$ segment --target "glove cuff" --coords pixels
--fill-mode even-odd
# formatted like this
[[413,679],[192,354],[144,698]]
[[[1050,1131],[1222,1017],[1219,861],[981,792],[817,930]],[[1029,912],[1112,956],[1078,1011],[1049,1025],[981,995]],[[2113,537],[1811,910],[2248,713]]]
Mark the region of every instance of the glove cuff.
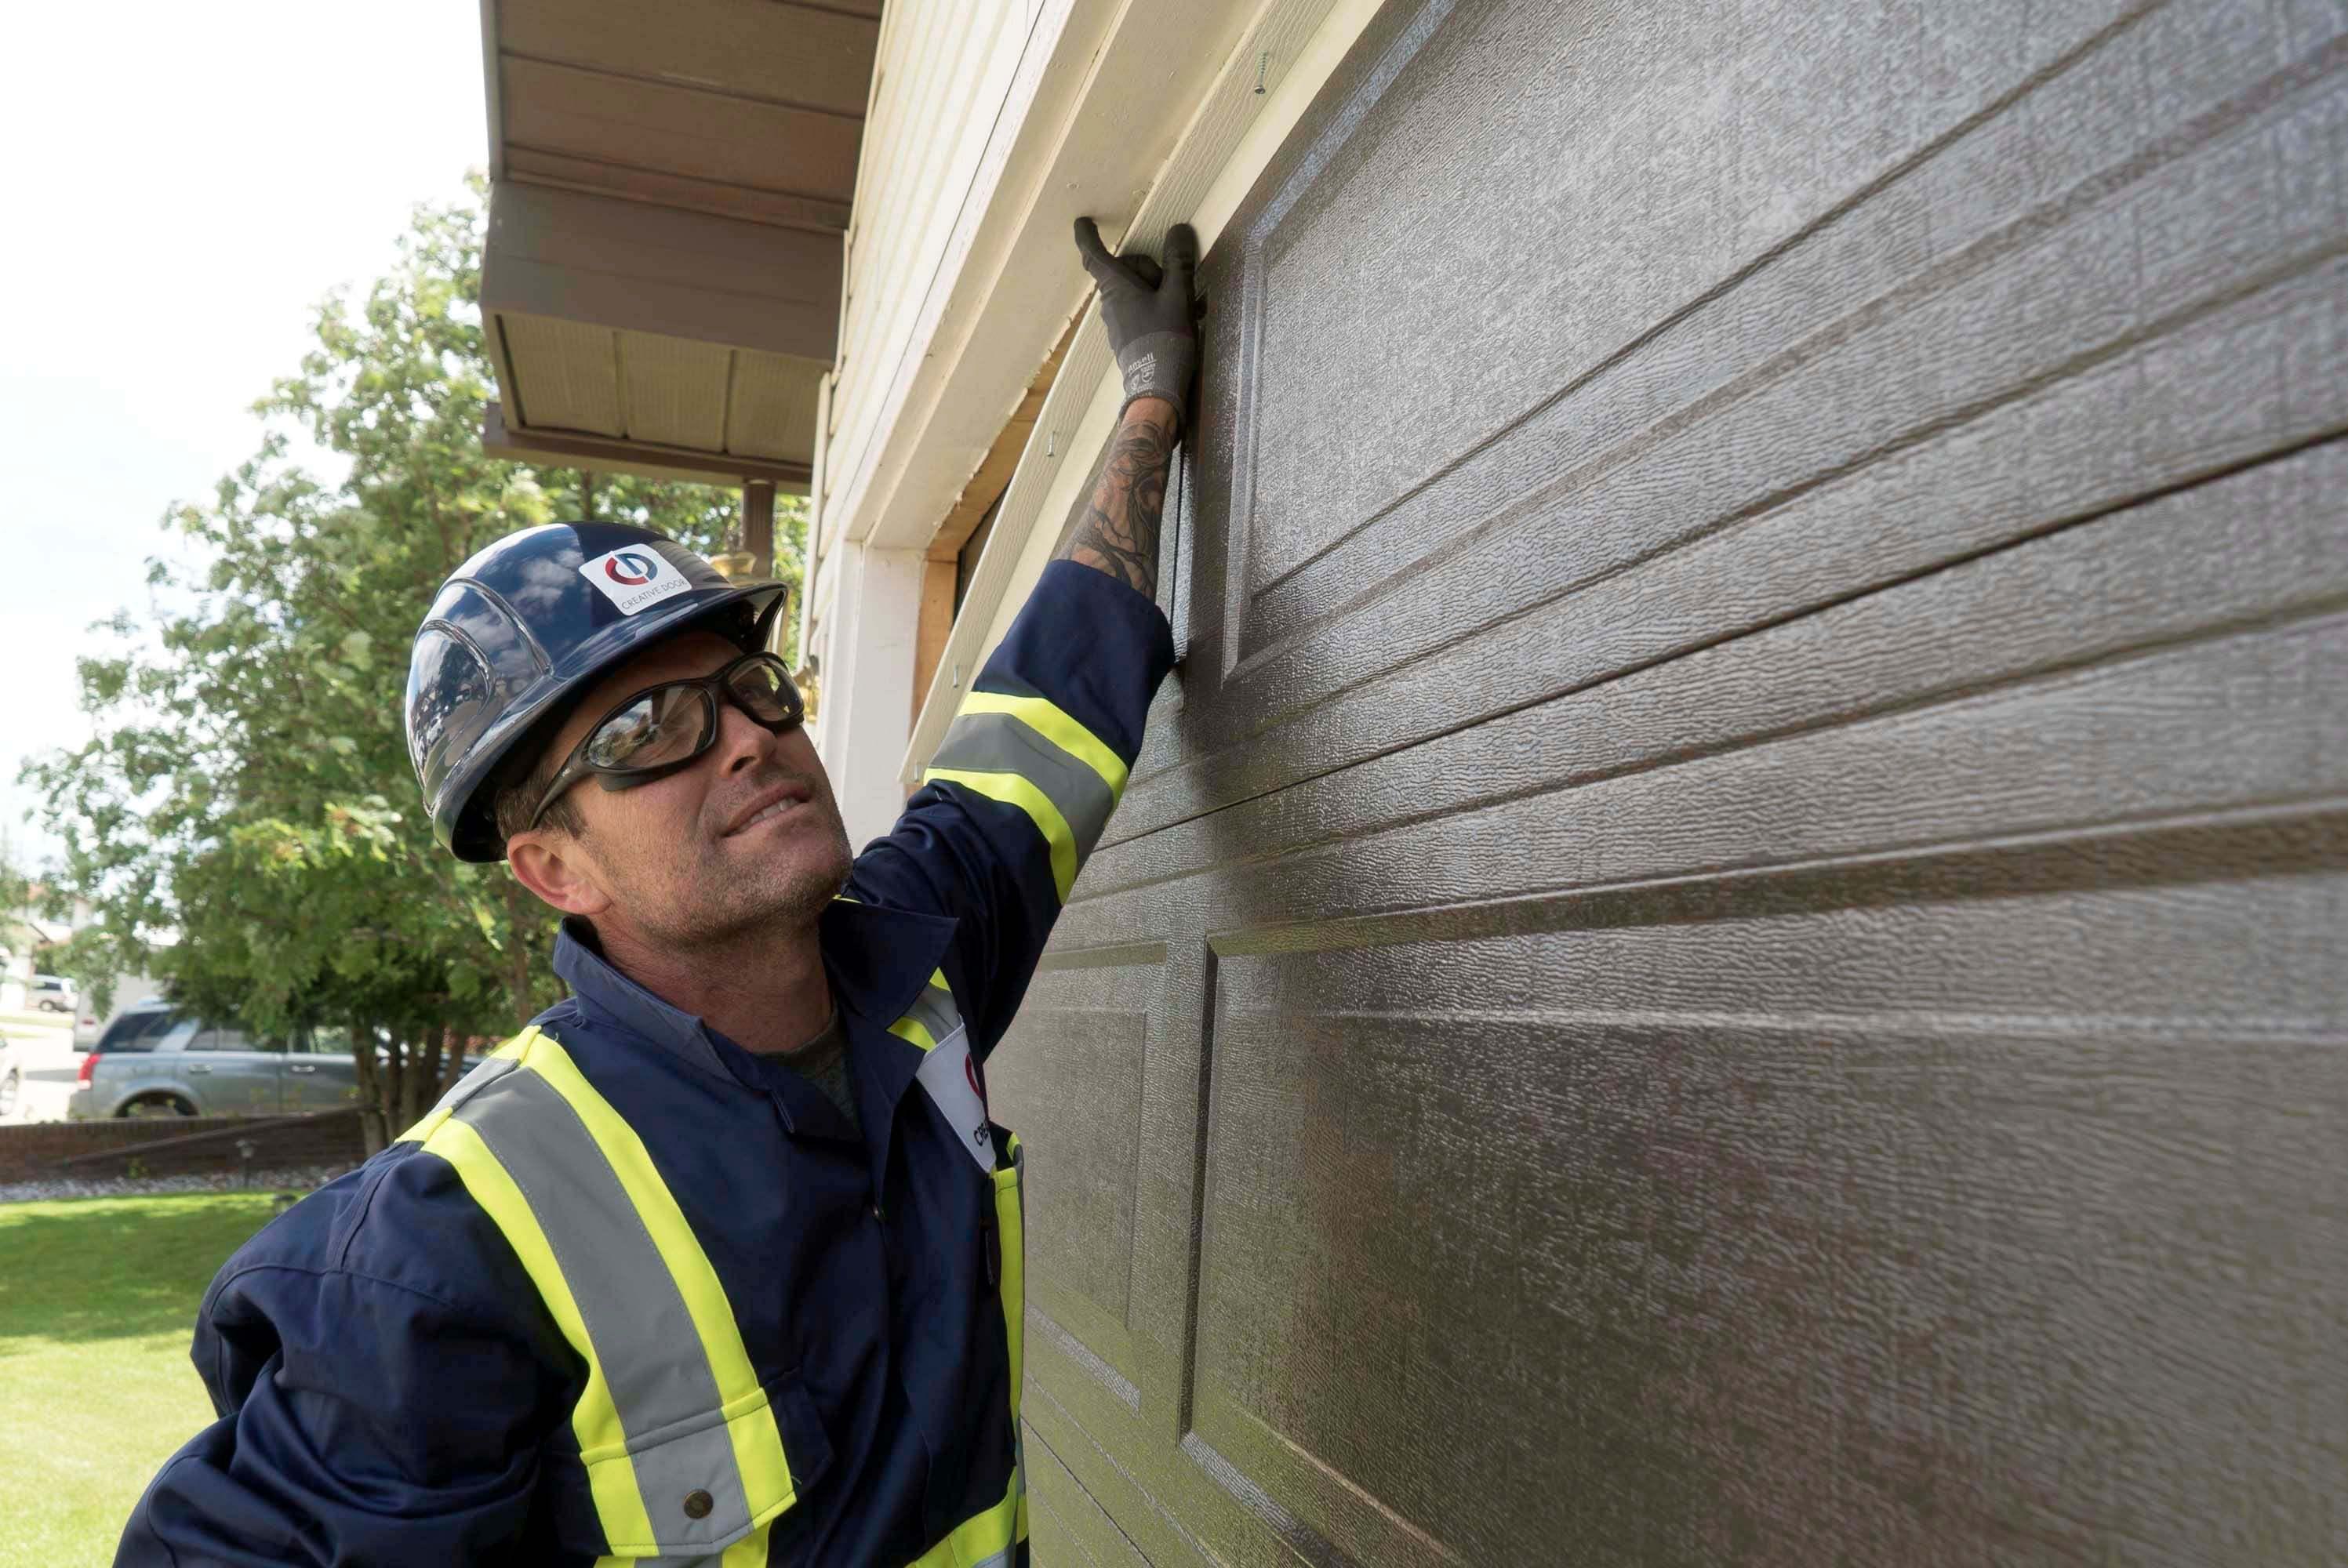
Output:
[[1178,333],[1155,333],[1134,341],[1117,359],[1126,395],[1118,415],[1134,401],[1146,395],[1162,398],[1175,408],[1179,428],[1188,425],[1188,394],[1195,376],[1198,356],[1196,339]]

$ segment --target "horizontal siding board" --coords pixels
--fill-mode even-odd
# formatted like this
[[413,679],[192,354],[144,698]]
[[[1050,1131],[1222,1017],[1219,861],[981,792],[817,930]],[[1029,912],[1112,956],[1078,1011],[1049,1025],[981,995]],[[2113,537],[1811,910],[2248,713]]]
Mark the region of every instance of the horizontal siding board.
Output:
[[845,317],[837,434],[827,472],[844,477],[855,473],[867,446],[879,436],[884,405],[909,351],[914,327],[929,300],[972,187],[995,137],[1016,128],[995,124],[1029,36],[1022,9],[997,2],[977,9],[969,27],[931,28],[917,41],[907,75],[883,86],[892,123],[889,153],[860,196],[860,210],[880,214],[869,231],[860,218],[860,239],[850,260],[850,302]]

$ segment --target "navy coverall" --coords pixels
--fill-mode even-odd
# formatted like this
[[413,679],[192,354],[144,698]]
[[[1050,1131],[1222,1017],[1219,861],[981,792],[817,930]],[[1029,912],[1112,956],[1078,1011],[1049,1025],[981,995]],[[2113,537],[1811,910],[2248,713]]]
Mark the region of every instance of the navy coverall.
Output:
[[[819,925],[822,957],[845,1029],[861,1132],[808,1081],[730,1042],[607,965],[584,927],[565,927],[554,965],[573,993],[454,1094],[505,1068],[504,1086],[558,1082],[615,1112],[648,1160],[722,1290],[789,1477],[748,1499],[757,1529],[692,1537],[695,1522],[725,1525],[726,1502],[677,1472],[661,1448],[672,1432],[737,1417],[746,1401],[647,1433],[633,1423],[591,1480],[585,1409],[633,1374],[616,1364],[590,1283],[610,1260],[564,1239],[555,1223],[563,1193],[532,1193],[552,1245],[536,1257],[461,1158],[550,1122],[510,1094],[496,1120],[400,1142],[296,1205],[234,1254],[203,1298],[192,1356],[220,1415],[157,1475],[129,1523],[117,1563],[195,1564],[591,1563],[605,1556],[827,1564],[1025,1563],[1025,1542],[985,1553],[954,1533],[1019,1491],[1014,1373],[1019,1235],[969,1143],[1000,1163],[1012,1144],[1001,1130],[958,1127],[915,1081],[940,1029],[966,1030],[971,1078],[1012,1020],[1072,879],[1135,759],[1150,696],[1173,662],[1169,630],[1155,604],[1099,570],[1056,561],[977,681],[926,782],[890,835],[868,846]],[[614,1541],[602,1492],[615,1479],[649,1521],[650,1541]],[[567,1316],[550,1304],[550,1270],[582,1297]],[[581,1317],[602,1357],[591,1368]]]

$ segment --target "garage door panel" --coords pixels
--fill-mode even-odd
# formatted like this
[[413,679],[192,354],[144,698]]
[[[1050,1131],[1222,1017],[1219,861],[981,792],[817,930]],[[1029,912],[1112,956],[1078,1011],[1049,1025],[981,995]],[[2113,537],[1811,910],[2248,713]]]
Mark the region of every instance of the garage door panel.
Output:
[[[2348,969],[2331,933],[2348,886],[2338,875],[2234,887],[2054,895],[2006,902],[1254,956],[1242,932],[1224,942],[1200,1351],[1200,1435],[1310,1523],[1328,1471],[1473,1562],[1538,1562],[1565,1541],[1564,1561],[1716,1562],[1739,1544],[1757,1560],[1958,1561],[1982,1532],[2023,1521],[2037,1552],[2116,1538],[2192,1541],[2214,1552],[2243,1519],[2237,1455],[2286,1439],[2295,1460],[2264,1447],[2271,1485],[2312,1502],[2325,1483],[2311,1455],[2348,1437],[2348,1363],[2325,1340],[2324,1248],[2347,1239],[2333,1135],[2348,1102]],[[2080,1448],[2034,1441],[2092,1409],[2108,1425],[2095,1450],[2158,1453],[2168,1486],[2139,1487]],[[2275,1544],[2305,1554],[2322,1543],[2305,1531]]]
[[[1871,463],[1546,603],[1530,614],[1475,606],[1496,592],[1490,571],[1449,562],[1323,628],[1301,650],[1311,658],[1272,706],[1233,703],[1186,716],[1187,761],[1138,778],[1108,830],[1113,844],[1453,728],[1931,568],[2322,435],[2348,422],[2348,263],[2333,261],[2197,318],[2178,331],[2022,398],[2001,404]],[[1549,509],[1555,536],[1625,503],[1629,479]],[[1242,718],[1257,725],[1242,743],[1224,739]],[[1378,676],[1415,648],[1426,651],[1394,675]],[[1194,686],[1207,677],[1195,658],[1182,678]],[[1669,496],[1669,474],[1643,481]],[[1561,553],[1543,546],[1536,564]]]
[[[1549,671],[1564,676],[1585,661],[1632,671],[1545,703],[1325,773],[1206,817],[1112,845],[1090,862],[1082,888],[1092,898],[1205,868],[1236,839],[1259,854],[1354,837],[1404,822],[1747,745],[1769,734],[1835,724],[2208,635],[2219,629],[2323,611],[2348,600],[2348,445],[2335,441],[2064,530],[1681,658],[1648,664],[1652,641],[1699,641],[1719,622],[1743,619],[1747,594],[1809,585],[1810,559],[1797,546],[1774,559],[1748,549],[1709,551],[1725,561],[1704,570],[1699,549],[1591,594],[1573,647],[1552,654]],[[1351,736],[1333,738],[1334,719],[1299,728],[1322,759],[1344,761]],[[1884,544],[1879,534],[1856,528],[1828,559]],[[1416,684],[1441,692],[1440,665]]]
[[[1666,331],[1673,344],[1649,355],[1666,376],[1580,397],[1574,450],[1612,444],[1883,293],[1896,283],[2021,217],[2016,208],[1952,211],[1961,149],[2001,167],[2030,167],[2034,123],[2075,149],[2079,132],[2062,117],[1994,116],[1825,222],[1828,204],[1792,200],[1786,187],[1828,134],[1756,141],[1704,133],[1705,107],[1746,101],[1741,94],[1643,91],[1638,72],[1581,62],[1567,90],[1577,106],[1595,95],[1602,107],[1517,131],[1509,148],[1479,150],[1480,159],[1532,159],[1542,174],[1464,183],[1453,169],[1415,208],[1410,242],[1458,248],[1439,271],[1386,278],[1401,237],[1379,235],[1380,190],[1416,189],[1407,170],[1363,170],[1364,190],[1331,172],[1257,243],[1273,259],[1251,264],[1247,306],[1254,314],[1251,395],[1260,402],[1250,594],[1262,595],[1303,569],[1331,578],[1317,554],[1366,526],[1409,545],[1444,537],[1385,510],[1512,422],[1494,416],[1530,410]],[[1903,73],[1914,50],[1868,57],[1868,67],[1805,48],[1804,31],[1849,32],[1838,13],[1826,20],[1777,18],[1766,32],[1789,54],[1841,74],[1838,93],[1915,90]],[[1712,241],[1734,230],[1738,205],[1762,200],[1799,209],[1811,218],[1797,242],[1745,277],[1767,243],[1723,253]],[[2143,62],[2106,47],[2034,95],[2104,100],[2119,77],[2132,93]],[[1581,38],[1575,47],[1606,53],[1641,28],[1692,26],[1709,42],[1680,52],[1674,69],[1696,70],[1737,28],[1644,15]],[[1651,118],[1667,128],[1674,146],[1704,151],[1693,168],[1617,144],[1622,123]],[[1380,333],[1401,333],[1421,354],[1409,364],[1323,363],[1333,351],[1355,355]],[[1292,270],[1282,245],[1326,210],[1342,243],[1305,247]],[[1333,376],[1350,388],[1344,420],[1323,419],[1309,389]],[[1976,10],[1961,13],[1975,50],[2005,30]],[[2106,166],[2149,138],[2134,116],[2121,142],[2103,149]],[[1357,499],[1350,487],[1380,465],[1398,476]],[[1409,437],[1363,426],[1386,403]],[[1544,204],[1542,182],[1576,181],[1573,201]],[[1444,221],[1443,201],[1482,203],[1473,220]],[[1509,228],[1534,223],[1545,229],[1540,241],[1511,245]],[[1695,212],[1666,230],[1664,218],[1694,191]],[[1528,330],[1558,337],[1554,354],[1518,340]],[[1788,74],[1775,46],[1762,68],[1774,81]],[[1599,291],[1629,292],[1634,302],[1605,308]],[[1903,34],[1926,26],[1910,13],[1894,23]],[[1381,399],[1362,396],[1362,383],[1390,388]],[[1484,341],[1495,330],[1511,334],[1502,348]]]
[[988,1092],[1027,1146],[1026,1201],[1031,1301],[1126,1380],[1135,1378],[1129,1327],[1136,1241],[1138,1187],[1143,1164],[1144,1087],[1153,1020],[1164,1003],[1163,946],[1097,953],[1076,945],[1083,927],[1073,922],[1062,934],[1061,948],[1038,972],[1014,1026],[988,1062]]
[[[1486,615],[1508,614],[1839,472],[2093,365],[2139,339],[2190,329],[2196,314],[2248,289],[2297,275],[2338,255],[2342,228],[2327,205],[2287,209],[2274,163],[2284,128],[2296,119],[2340,113],[2343,80],[2336,73],[2255,113],[2239,102],[2213,121],[2212,138],[2128,180],[2116,198],[2095,181],[1888,292],[1874,296],[1824,278],[1802,337],[1787,333],[1778,351],[1727,374],[1767,337],[1735,297],[1773,291],[1775,264],[1669,332],[1679,342],[1650,345],[1566,388],[1556,401],[1249,597],[1234,650],[1242,680],[1263,682],[1277,702],[1303,695],[1283,690],[1334,617],[1391,594],[1397,573],[1440,560],[1475,577]],[[2282,386],[2278,340],[2237,377],[2272,368],[2252,391],[2253,408],[2272,405]],[[1252,537],[1279,524],[1251,494],[1235,495],[1235,521]],[[2205,425],[2241,405],[2227,385],[2202,405]],[[1624,410],[1653,408],[1658,417],[1625,431]],[[1386,644],[1390,658],[1412,651],[1406,641]]]
[[[1525,410],[1827,214],[2024,80],[2024,32],[2041,58],[2076,47],[2114,8],[2023,25],[2021,4],[1960,8],[1927,21],[1924,7],[1598,6],[1564,24],[1541,5],[1464,8],[1421,53],[1263,242],[1265,307],[1255,388],[1263,404],[1260,506],[1272,524],[1251,550],[1251,589],[1298,565],[1337,522],[1366,516],[1497,428],[1492,416]],[[2124,75],[2127,96],[2140,97],[2142,63],[2130,51],[2098,51],[2097,68]],[[1324,374],[1342,368],[1352,386],[1344,421],[1323,418]],[[1411,224],[1391,223],[1395,191],[1413,192]],[[1422,384],[1447,389],[1438,401],[1409,395]]]
[[[1251,924],[1331,917],[1821,860],[1869,857],[2011,837],[2063,835],[2219,812],[2348,799],[2348,618],[2331,616],[2279,632],[2245,634],[1973,699],[1417,821],[1297,854],[1213,873],[1217,914]],[[1243,822],[1217,815],[1201,829],[1225,863],[1250,846]],[[1100,900],[1148,897],[1148,887]]]
[[[1128,883],[1085,904],[1086,920],[1112,929],[1175,877],[1208,870],[1217,915],[1251,923],[1307,919],[1822,860],[1875,856],[2016,837],[2064,835],[2281,805],[2330,805],[2348,798],[2348,617],[2333,612],[2273,628],[2219,636],[1920,708],[1705,754],[1673,756],[1665,703],[1626,713],[1662,756],[1626,763],[1587,782],[1542,787],[1531,781],[1570,776],[1577,732],[1560,723],[1502,723],[1380,760],[1355,790],[1343,775],[1119,847],[1102,881]],[[1609,723],[1602,702],[1574,703],[1585,726]],[[1275,857],[1283,839],[1318,845]],[[1468,808],[1451,803],[1480,794],[1499,799]],[[1911,648],[1929,660],[1929,638]]]

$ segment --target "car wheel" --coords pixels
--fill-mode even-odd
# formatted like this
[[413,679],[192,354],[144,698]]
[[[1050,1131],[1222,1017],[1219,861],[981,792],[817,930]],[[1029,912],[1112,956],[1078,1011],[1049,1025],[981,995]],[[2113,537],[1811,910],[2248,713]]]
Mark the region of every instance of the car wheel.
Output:
[[196,1114],[194,1106],[176,1097],[165,1096],[136,1101],[125,1106],[118,1114],[122,1117],[139,1119],[174,1117],[191,1117]]
[[20,1073],[12,1070],[4,1079],[0,1079],[0,1120],[5,1120],[14,1116],[17,1109],[20,1089]]

